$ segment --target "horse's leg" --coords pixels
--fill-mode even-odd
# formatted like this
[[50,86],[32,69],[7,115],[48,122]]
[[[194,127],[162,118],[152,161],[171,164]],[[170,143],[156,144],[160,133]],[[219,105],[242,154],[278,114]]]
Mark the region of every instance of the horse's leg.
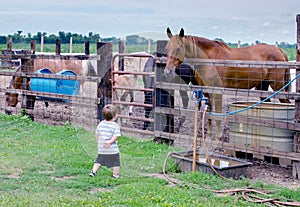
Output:
[[[146,92],[148,91],[144,92],[144,104],[153,104],[153,92]],[[152,108],[145,107],[144,109],[145,111],[145,118],[150,118],[150,114],[152,110]],[[145,130],[149,127],[150,123],[149,121],[144,121],[144,125],[143,130]]]
[[[204,95],[207,99],[208,97],[208,104],[207,102],[208,107],[208,111],[213,111],[213,99],[212,94],[204,93]],[[213,119],[209,118],[207,120],[207,130],[208,136],[212,136],[213,131],[212,126],[212,120]],[[206,129],[202,129],[200,130],[204,130]],[[202,121],[202,116],[201,119]]]
[[[134,102],[134,96],[133,91],[129,91],[130,101],[130,102]],[[129,116],[132,116],[133,114],[133,107],[131,104],[129,107]]]
[[[21,98],[21,108],[26,110],[27,109],[34,110],[34,105],[36,100],[36,96],[26,95],[22,95]],[[27,114],[31,119],[32,120],[34,120],[34,115],[32,114]],[[26,115],[26,112],[24,110],[24,115]]]
[[[223,132],[222,127],[222,121],[220,120],[216,120],[214,121],[216,129],[215,131],[213,128],[213,121],[212,119],[208,119],[208,130],[212,139],[221,140]],[[222,94],[210,94],[209,103],[209,107],[210,111],[214,111],[216,113],[222,113]],[[213,106],[214,108],[214,109],[212,108]]]
[[[222,94],[215,94],[214,101],[215,99],[215,108],[217,109],[215,109],[217,113],[222,113],[223,109]],[[217,135],[217,140],[221,140],[223,134],[222,125],[222,121],[220,120],[216,120],[217,133],[216,137]]]
[[[166,123],[165,127],[163,131],[166,132],[174,133],[174,115],[172,114],[166,114]],[[167,95],[168,95],[167,100],[166,98],[167,102],[168,103],[164,103],[165,105],[165,107],[174,108],[174,90],[170,90]]]
[[[277,82],[272,82],[270,85],[274,91],[277,91],[281,89],[284,85],[285,84],[281,84],[283,83],[279,81]],[[287,99],[280,99],[278,100],[282,103],[292,103]],[[289,87],[288,88],[284,88],[286,89],[282,91],[284,92],[288,92],[289,91]]]
[[[121,102],[126,102],[127,97],[128,97],[129,92],[125,90],[122,90],[122,91],[120,99]],[[121,114],[126,115],[130,114],[129,113],[129,106],[125,104],[124,104],[122,108],[121,106]],[[121,121],[125,124],[127,123],[127,119]]]

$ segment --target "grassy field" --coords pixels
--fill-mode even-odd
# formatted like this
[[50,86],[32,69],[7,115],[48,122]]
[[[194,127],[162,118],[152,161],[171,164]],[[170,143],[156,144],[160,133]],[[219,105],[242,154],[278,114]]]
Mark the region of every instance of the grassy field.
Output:
[[[148,50],[148,45],[126,45],[125,49],[125,53],[140,52],[147,52]],[[85,48],[84,44],[73,44],[72,47],[72,52],[75,53],[83,53],[85,52]],[[43,52],[50,52],[55,53],[56,48],[56,44],[45,44],[43,50]],[[15,44],[13,45],[13,49],[18,49],[29,50],[30,48],[30,44],[20,43],[19,44]],[[68,44],[62,44],[61,47],[61,53],[69,53],[70,51],[70,45]],[[90,54],[96,54],[97,49],[96,48],[96,44],[90,44]],[[4,50],[8,48],[6,44],[0,44],[0,50]],[[151,53],[155,52],[156,48],[156,44],[152,44],[151,47]],[[113,52],[119,52],[118,45],[113,45]],[[36,44],[36,51],[40,53],[40,44]]]
[[[250,188],[263,189],[271,192],[271,196],[284,201],[291,199],[300,201],[300,189],[294,191],[279,186],[267,185],[259,181],[252,183],[245,178],[237,181],[233,180],[223,180],[222,178],[197,172],[177,173],[177,167],[172,160],[168,158],[167,167],[168,175],[178,180],[178,185],[170,185],[164,177],[154,177],[147,174],[161,174],[164,161],[167,153],[182,150],[166,145],[154,143],[150,140],[126,137],[120,137],[119,141],[121,161],[121,169],[122,179],[113,179],[111,169],[101,168],[96,177],[88,177],[97,152],[93,133],[73,127],[67,123],[61,127],[46,126],[32,121],[26,117],[16,116],[8,116],[0,114],[0,206],[107,206],[200,206],[234,206],[235,198],[231,196],[218,196],[210,190],[242,188]],[[238,199],[235,206],[263,206],[265,205],[250,203],[242,199]]]

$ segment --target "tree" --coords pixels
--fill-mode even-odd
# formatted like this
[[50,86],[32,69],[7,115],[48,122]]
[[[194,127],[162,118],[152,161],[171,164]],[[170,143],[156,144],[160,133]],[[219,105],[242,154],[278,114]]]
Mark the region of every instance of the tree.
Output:
[[6,44],[7,43],[7,39],[6,36],[0,36],[0,44]]

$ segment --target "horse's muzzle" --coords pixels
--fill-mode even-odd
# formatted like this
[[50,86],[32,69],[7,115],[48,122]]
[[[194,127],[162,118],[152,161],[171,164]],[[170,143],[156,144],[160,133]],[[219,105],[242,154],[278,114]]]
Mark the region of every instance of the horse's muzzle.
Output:
[[172,69],[164,69],[164,74],[166,77],[175,76],[175,68],[170,68]]

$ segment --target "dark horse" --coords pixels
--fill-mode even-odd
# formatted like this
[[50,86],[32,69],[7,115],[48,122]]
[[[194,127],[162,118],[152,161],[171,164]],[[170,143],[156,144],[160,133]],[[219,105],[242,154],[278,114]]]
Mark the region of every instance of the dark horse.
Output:
[[[288,61],[287,55],[279,48],[265,44],[259,44],[247,47],[239,48],[232,48],[222,42],[194,36],[184,35],[184,31],[182,28],[178,35],[173,35],[168,27],[167,30],[167,34],[169,38],[169,41],[167,45],[167,56],[168,54],[167,64],[165,70],[168,71],[175,71],[178,66],[187,58],[207,59],[230,60],[242,60],[265,61]],[[269,85],[275,91],[276,91],[283,87],[290,79],[290,74],[288,69],[281,68],[245,67],[239,67],[207,65],[195,68],[195,78],[198,84],[198,85],[207,86],[247,89],[255,88],[259,90],[268,90]],[[217,113],[222,113],[222,94],[213,94],[212,97],[208,96],[209,100],[210,109],[212,109],[213,104]],[[285,103],[290,103],[289,99],[280,99],[280,102]],[[220,138],[220,133],[221,131],[220,124],[217,124],[218,128],[218,138]]]
[[[22,76],[12,76],[12,78],[8,87],[6,88],[11,89],[21,89],[30,90],[29,85],[29,78],[27,78],[26,82],[23,81],[21,77]],[[27,95],[21,95],[21,107],[24,108],[26,107],[28,109],[34,109],[34,105],[36,97],[35,96]],[[8,92],[6,92],[5,95],[5,100],[6,106],[11,107],[15,107],[18,103],[18,93]],[[11,112],[9,109],[5,109],[5,113],[7,114],[11,114]],[[16,72],[19,73],[21,72],[21,66],[17,68]],[[28,114],[31,119],[34,120],[33,115],[29,114]],[[23,113],[26,114],[26,112]]]
[[[154,92],[144,91],[144,98],[145,96],[144,103],[147,104],[152,104],[156,101],[156,106],[167,107],[174,107],[174,98],[173,93],[175,92],[170,90],[168,91],[157,88],[155,92],[157,96],[154,96]],[[175,83],[181,83],[183,82],[187,84],[191,83],[193,85],[197,84],[195,78],[193,69],[189,65],[182,63],[176,68],[175,72],[178,76],[175,76]],[[174,117],[171,113],[166,116],[166,121],[164,129],[165,132],[174,132]],[[147,61],[144,67],[144,72],[154,72],[156,62],[155,58],[151,57]],[[155,84],[154,76],[143,76],[144,88],[154,88],[154,82]],[[188,108],[189,99],[187,91],[179,90],[180,95],[182,99],[182,103],[184,108]],[[145,118],[149,118],[152,108],[145,107]],[[150,122],[146,121],[145,120],[143,130],[147,129],[150,125]],[[158,58],[163,57],[167,57],[160,53],[154,53],[153,55]],[[164,69],[165,66],[164,63],[160,69]],[[153,99],[156,97],[156,100]]]
[[[5,95],[6,106],[8,106],[15,107],[18,103],[18,95],[19,94],[15,93],[6,92]],[[21,89],[22,82],[22,78],[19,76],[12,76],[12,78],[8,87],[8,89]],[[16,71],[16,72],[20,73],[21,71],[21,67],[18,67]],[[7,113],[11,113],[9,112],[7,111]],[[29,84],[26,85],[29,86]],[[27,88],[28,90],[30,89],[28,88]]]

